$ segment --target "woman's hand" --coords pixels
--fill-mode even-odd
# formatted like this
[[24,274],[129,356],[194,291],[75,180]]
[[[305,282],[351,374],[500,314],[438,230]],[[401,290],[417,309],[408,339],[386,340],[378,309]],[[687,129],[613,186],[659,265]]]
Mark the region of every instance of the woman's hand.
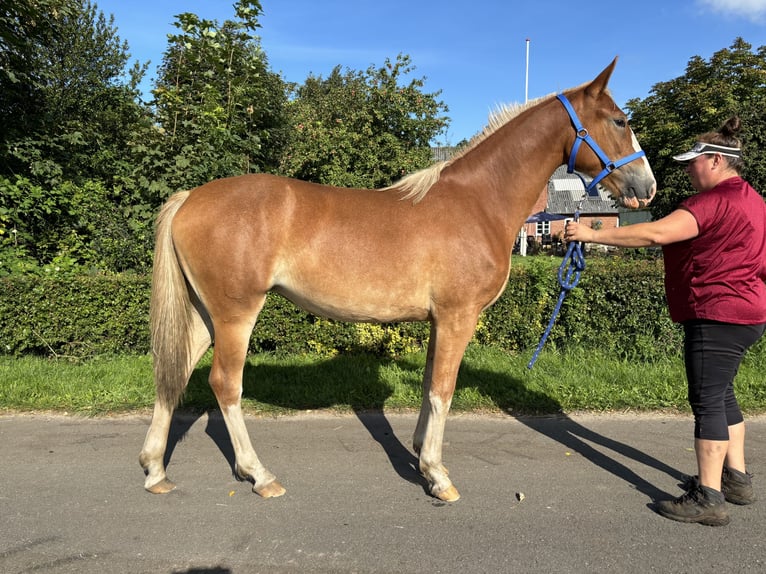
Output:
[[567,243],[574,241],[589,242],[593,242],[594,240],[595,230],[587,226],[582,225],[575,221],[568,221],[565,227],[565,234],[564,238]]

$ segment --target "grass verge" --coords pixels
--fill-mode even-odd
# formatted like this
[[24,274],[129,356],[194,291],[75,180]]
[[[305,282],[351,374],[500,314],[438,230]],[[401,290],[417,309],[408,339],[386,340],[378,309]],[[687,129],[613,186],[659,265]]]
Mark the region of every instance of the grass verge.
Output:
[[[655,363],[631,363],[592,350],[544,351],[531,371],[526,368],[530,354],[512,356],[488,347],[470,346],[463,361],[453,401],[453,412],[505,412],[515,414],[547,414],[581,412],[628,412],[659,411],[688,412],[685,378],[681,358]],[[250,356],[244,371],[243,406],[247,413],[267,415],[291,414],[309,410],[328,410],[339,412],[374,410],[401,411],[420,409],[424,354],[412,354],[394,360],[365,355],[279,357],[271,355]],[[155,400],[149,356],[124,356],[95,359],[79,363],[31,357],[14,358],[0,356],[0,410],[7,412],[49,411],[90,416],[148,411]],[[763,383],[763,365],[746,358],[737,377],[736,388],[742,410],[750,414],[766,413],[766,387]],[[216,409],[217,403],[207,383],[211,354],[205,355],[191,378],[182,407],[191,410]]]

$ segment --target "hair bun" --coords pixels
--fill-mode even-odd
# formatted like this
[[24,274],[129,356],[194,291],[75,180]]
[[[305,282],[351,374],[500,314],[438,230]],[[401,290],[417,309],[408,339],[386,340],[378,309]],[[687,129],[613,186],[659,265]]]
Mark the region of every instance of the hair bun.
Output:
[[741,129],[741,122],[739,116],[732,116],[722,125],[719,131],[723,136],[728,137],[736,137]]

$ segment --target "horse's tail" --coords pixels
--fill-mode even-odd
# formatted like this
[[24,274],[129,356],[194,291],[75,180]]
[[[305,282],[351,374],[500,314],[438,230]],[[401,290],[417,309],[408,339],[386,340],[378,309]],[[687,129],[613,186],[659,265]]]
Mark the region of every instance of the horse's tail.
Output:
[[154,376],[157,398],[165,406],[172,409],[178,404],[186,386],[191,352],[191,332],[193,308],[189,296],[186,281],[176,255],[171,230],[172,221],[189,194],[188,190],[174,194],[164,205],[156,220],[156,241],[153,268],[150,313],[152,351]]

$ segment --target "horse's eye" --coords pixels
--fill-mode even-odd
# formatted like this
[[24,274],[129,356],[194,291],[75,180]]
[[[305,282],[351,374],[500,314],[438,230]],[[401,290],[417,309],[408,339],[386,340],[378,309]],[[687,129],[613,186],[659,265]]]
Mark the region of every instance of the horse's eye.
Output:
[[614,123],[617,127],[625,129],[624,128],[628,126],[627,125],[627,121],[623,118],[616,118],[618,119],[614,119]]

